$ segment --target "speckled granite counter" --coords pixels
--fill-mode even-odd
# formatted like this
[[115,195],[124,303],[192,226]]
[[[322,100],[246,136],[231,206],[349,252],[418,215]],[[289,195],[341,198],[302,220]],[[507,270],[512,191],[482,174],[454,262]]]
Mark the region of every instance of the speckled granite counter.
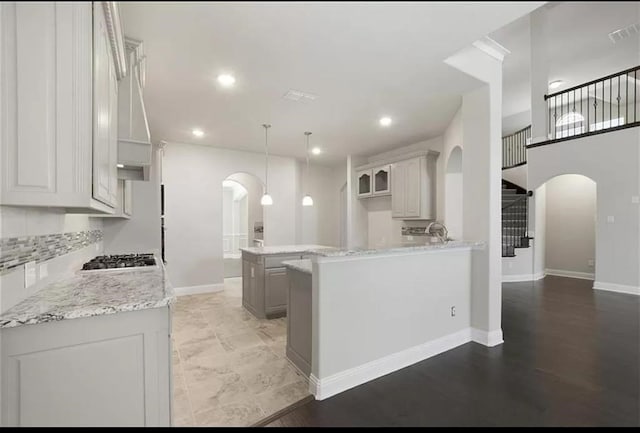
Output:
[[291,254],[302,254],[306,253],[313,254],[320,254],[318,253],[338,250],[337,248],[319,245],[285,245],[281,246],[254,247],[240,248],[241,251],[256,255],[268,255]]
[[175,297],[164,267],[161,265],[157,268],[134,270],[85,273],[78,273],[51,283],[13,307],[0,315],[0,328],[8,328],[23,325],[94,316],[163,307],[174,302]]
[[283,261],[282,264],[288,268],[296,270],[305,273],[312,274],[312,265],[311,260],[307,259],[303,259],[301,260],[297,260]]
[[399,253],[397,254],[435,250],[444,250],[470,248],[475,249],[484,249],[486,243],[482,242],[456,241],[450,241],[445,244],[404,245],[402,246],[377,249],[335,249],[314,252],[318,257],[339,257],[356,256],[382,254],[390,254]]

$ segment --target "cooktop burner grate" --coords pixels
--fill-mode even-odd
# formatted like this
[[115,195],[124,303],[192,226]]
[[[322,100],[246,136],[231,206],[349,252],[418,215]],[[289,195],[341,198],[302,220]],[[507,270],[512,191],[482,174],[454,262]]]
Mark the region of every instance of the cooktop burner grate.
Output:
[[157,265],[154,255],[150,253],[143,254],[132,254],[110,255],[104,255],[95,257],[83,265],[82,270],[86,271],[91,270],[107,270],[116,269],[123,270],[133,268],[137,268],[155,266]]

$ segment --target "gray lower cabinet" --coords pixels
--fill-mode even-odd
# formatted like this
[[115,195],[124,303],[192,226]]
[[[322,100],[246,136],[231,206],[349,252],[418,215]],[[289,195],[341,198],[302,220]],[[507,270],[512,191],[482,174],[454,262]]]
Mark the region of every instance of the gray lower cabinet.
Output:
[[283,267],[279,268],[265,269],[265,311],[267,316],[271,316],[282,312],[286,313],[287,307],[287,294],[288,284],[287,269]]
[[312,342],[312,274],[292,269],[288,269],[289,281],[288,300],[287,323],[287,335],[286,354],[288,359],[304,374],[309,377],[311,370]]
[[242,251],[242,262],[243,306],[257,317],[270,319],[285,316],[287,312],[287,302],[288,280],[286,268],[282,265],[283,261],[300,259],[302,254],[266,255],[257,255]]
[[171,371],[170,312],[168,307],[159,308],[36,324],[3,329],[1,333],[2,355],[2,426],[171,426]]

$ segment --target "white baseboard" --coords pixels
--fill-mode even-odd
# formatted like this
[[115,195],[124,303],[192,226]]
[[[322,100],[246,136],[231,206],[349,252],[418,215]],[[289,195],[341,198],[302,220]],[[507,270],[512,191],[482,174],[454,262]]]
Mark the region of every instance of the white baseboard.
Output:
[[502,275],[502,282],[519,282],[536,281],[541,279],[546,276],[546,272],[539,272],[541,273],[531,274],[509,275]]
[[404,350],[341,372],[337,373],[325,378],[320,379],[311,374],[309,381],[309,390],[317,400],[322,400],[352,388],[426,359],[447,351],[471,341],[471,331],[469,327],[460,331]]
[[581,279],[594,280],[596,274],[592,273],[588,273],[573,271],[554,269],[546,269],[546,274],[548,275],[573,278]]
[[631,286],[612,283],[595,281],[593,287],[593,289],[597,290],[610,291],[612,292],[630,294],[640,296],[640,287]]
[[224,290],[224,283],[219,284],[203,285],[174,288],[174,292],[176,296],[181,296],[197,294],[208,293],[212,293],[219,292]]
[[484,345],[488,347],[493,347],[503,343],[503,333],[501,329],[489,332],[475,328],[471,328],[471,339],[475,342]]

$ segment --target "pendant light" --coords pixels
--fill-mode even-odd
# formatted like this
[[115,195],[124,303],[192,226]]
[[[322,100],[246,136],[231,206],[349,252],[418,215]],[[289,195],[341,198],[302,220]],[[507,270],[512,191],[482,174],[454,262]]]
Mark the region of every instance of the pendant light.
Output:
[[268,194],[268,129],[272,126],[269,124],[263,124],[265,132],[265,191],[261,199],[261,205],[266,206],[272,205],[273,201],[272,197]]
[[[309,184],[309,137],[312,133],[308,131],[304,133],[306,137],[306,163],[307,167],[306,172],[306,186],[308,190]],[[302,203],[303,206],[313,206],[313,200],[308,191],[303,198]]]

